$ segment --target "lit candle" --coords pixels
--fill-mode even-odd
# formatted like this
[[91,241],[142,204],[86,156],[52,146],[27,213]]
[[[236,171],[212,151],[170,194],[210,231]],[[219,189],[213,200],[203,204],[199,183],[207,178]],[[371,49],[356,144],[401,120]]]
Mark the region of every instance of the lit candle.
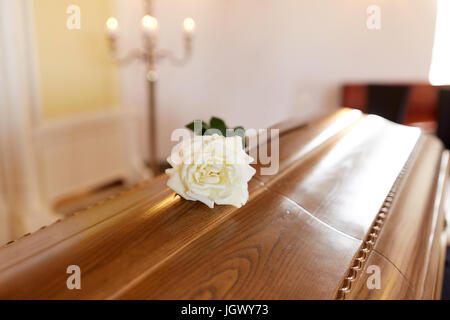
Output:
[[141,21],[144,33],[149,36],[155,36],[158,28],[158,22],[156,18],[149,15],[145,15],[142,19]]
[[183,26],[185,33],[190,34],[192,34],[194,32],[195,26],[195,22],[192,18],[188,17],[186,18],[185,18],[183,22]]
[[106,25],[108,35],[112,37],[116,35],[118,30],[119,26],[118,20],[114,17],[107,18]]

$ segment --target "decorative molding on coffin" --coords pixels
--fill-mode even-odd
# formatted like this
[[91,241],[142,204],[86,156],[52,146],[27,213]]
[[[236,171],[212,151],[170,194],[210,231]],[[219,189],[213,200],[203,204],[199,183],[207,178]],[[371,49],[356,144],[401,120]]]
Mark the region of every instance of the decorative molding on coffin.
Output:
[[[213,298],[264,299],[334,299],[338,289],[360,251],[362,242],[387,201],[393,205],[369,257],[346,298],[371,298],[404,299],[412,296],[408,286],[414,281],[420,288],[425,270],[438,270],[437,249],[425,260],[429,246],[417,246],[441,235],[439,224],[431,224],[434,216],[428,210],[434,202],[435,190],[442,151],[437,139],[428,137],[417,149],[417,154],[406,171],[393,199],[386,198],[417,144],[419,134],[415,129],[400,127],[393,131],[403,138],[389,145],[393,135],[382,136],[383,132],[396,126],[376,117],[367,116],[334,144],[318,138],[347,113],[343,113],[282,136],[281,171],[290,173],[271,177],[262,176],[250,183],[251,201],[240,209],[217,205],[213,212],[200,204],[183,200],[166,187],[167,176],[163,175],[115,198],[45,228],[20,240],[0,248],[0,296],[8,299],[19,298],[123,298],[169,298],[176,299],[198,297],[198,293],[214,291]],[[58,272],[72,262],[75,249],[79,266],[96,266],[85,273],[83,291],[66,290],[66,275]],[[373,294],[365,286],[363,270],[372,262],[384,261],[381,270],[390,283]],[[330,156],[339,151],[354,159],[351,169],[352,176],[365,178],[356,184],[348,184],[350,175],[342,170],[341,157],[329,162]],[[334,185],[342,186],[332,194],[337,205],[329,206],[329,192],[301,199],[305,187],[315,186],[321,190]],[[329,146],[305,162],[297,156],[306,148],[312,152],[311,143],[318,147],[324,144]],[[377,197],[374,203],[360,202],[358,207],[349,206],[356,198]],[[414,215],[410,216],[412,203],[407,198],[415,196],[421,204]],[[427,272],[427,284],[436,282],[435,272]],[[315,218],[298,208],[295,200],[315,214]],[[367,156],[354,158],[355,148]],[[367,131],[367,137],[358,133],[362,125]],[[388,147],[389,152],[379,152],[380,144]],[[369,219],[355,221],[361,214]],[[313,171],[321,164],[325,166],[318,172]],[[387,182],[370,188],[381,180]],[[429,228],[422,228],[425,219]],[[414,221],[406,226],[409,217]],[[288,200],[276,193],[284,193]],[[445,186],[436,188],[445,192]],[[404,271],[403,266],[412,266]],[[368,156],[375,157],[367,162]],[[409,232],[414,239],[408,239]]]
[[409,157],[396,179],[383,204],[375,218],[372,224],[348,270],[344,279],[339,287],[336,297],[338,299],[345,299],[347,294],[352,290],[352,285],[358,278],[375,246],[377,240],[380,234],[385,221],[389,214],[396,196],[401,186],[406,173],[418,150],[418,146],[421,141],[419,140],[412,151]]
[[[429,223],[422,221],[421,227],[431,231],[434,236],[422,241],[416,239],[410,243],[417,248],[422,245],[425,250],[423,269],[412,278],[411,274],[401,268],[397,260],[393,259],[392,254],[380,248],[380,241],[384,241],[385,246],[387,241],[382,236],[387,232],[392,231],[392,219],[411,214],[411,220],[415,213],[408,211],[399,211],[399,203],[405,200],[405,191],[411,183],[422,184],[421,180],[411,181],[411,176],[422,170],[416,167],[424,153],[427,145],[442,146],[441,142],[431,136],[421,135],[415,146],[396,179],[383,204],[364,238],[359,250],[355,255],[335,295],[335,299],[355,299],[354,287],[358,293],[368,278],[363,275],[367,263],[375,254],[383,256],[399,273],[404,280],[409,292],[402,299],[440,299],[443,280],[443,267],[445,263],[446,235],[445,230],[446,226],[444,204],[447,181],[450,171],[449,150],[443,151],[442,156],[438,158],[438,162],[434,164],[437,171],[435,178],[437,182],[430,194],[432,205],[427,212]],[[413,252],[411,259],[418,259],[417,252]],[[381,297],[378,295],[367,295],[366,298]],[[404,228],[412,227],[405,224]],[[384,224],[391,224],[383,228]],[[404,233],[402,239],[406,241]],[[416,196],[412,194],[408,196]]]

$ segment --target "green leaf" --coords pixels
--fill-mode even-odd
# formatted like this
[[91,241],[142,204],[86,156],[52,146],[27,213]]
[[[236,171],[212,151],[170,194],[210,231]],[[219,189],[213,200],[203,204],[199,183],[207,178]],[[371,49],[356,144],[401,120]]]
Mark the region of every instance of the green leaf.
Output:
[[242,126],[238,126],[234,128],[234,132],[236,136],[237,135],[241,137],[242,141],[243,149],[245,149],[246,145],[245,134],[245,130]]
[[[209,126],[206,122],[202,121],[201,122],[202,135],[205,135],[205,132],[209,129],[215,129],[219,131],[223,136],[227,136],[227,127],[224,121],[221,119],[217,117],[211,117],[210,122]],[[228,129],[229,131],[232,130],[231,135],[229,133],[229,136],[234,136],[239,135],[242,139],[243,148],[245,149],[246,145],[245,136],[245,131],[244,127],[240,126],[238,126],[233,129]],[[187,128],[191,130],[194,131],[195,127],[195,122],[201,120],[196,120],[186,125],[186,129]]]
[[213,128],[220,130],[223,136],[226,136],[226,127],[227,129],[225,122],[221,119],[216,117],[212,117],[210,120],[210,127]]
[[[203,135],[208,128],[209,130],[209,126],[206,122],[202,121],[201,124],[202,125],[201,130],[202,130],[201,134]],[[201,120],[196,120],[186,125],[186,127],[195,133],[194,129],[195,127],[195,121],[199,121]]]
[[206,122],[202,121],[202,136],[205,132],[205,131],[209,129],[210,127]]
[[190,122],[192,123],[186,124],[188,125],[184,126],[192,131],[194,131],[194,122]]

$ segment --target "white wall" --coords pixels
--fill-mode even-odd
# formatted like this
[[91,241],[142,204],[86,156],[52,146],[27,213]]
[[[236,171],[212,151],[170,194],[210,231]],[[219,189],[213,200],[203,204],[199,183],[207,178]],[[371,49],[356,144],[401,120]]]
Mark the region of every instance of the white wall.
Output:
[[[213,115],[222,117],[232,125],[243,125],[247,127],[265,127],[294,115],[308,118],[315,114],[335,108],[339,105],[339,85],[346,81],[427,81],[432,48],[436,5],[436,0],[225,0],[156,0],[154,4],[156,16],[160,23],[159,37],[161,46],[168,47],[181,54],[181,24],[184,16],[192,16],[197,22],[193,58],[187,66],[179,68],[164,62],[159,67],[158,115],[160,158],[165,158],[172,145],[168,143],[171,131],[196,118],[208,119]],[[145,109],[145,88],[143,68],[135,64],[124,71],[125,86],[124,93],[124,103]],[[127,0],[120,10],[119,18],[128,19],[124,28],[127,36],[125,47],[137,46],[140,40],[139,21],[142,5],[140,0]],[[381,7],[381,30],[368,30],[366,26],[366,8],[373,3]]]

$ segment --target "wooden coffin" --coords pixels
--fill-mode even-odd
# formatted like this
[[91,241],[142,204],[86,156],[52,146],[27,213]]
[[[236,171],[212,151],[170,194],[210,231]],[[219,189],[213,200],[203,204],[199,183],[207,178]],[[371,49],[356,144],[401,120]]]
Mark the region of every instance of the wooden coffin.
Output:
[[[166,174],[140,185],[114,198],[46,227],[0,248],[0,298],[52,299],[432,299],[440,296],[445,249],[443,200],[448,172],[448,154],[436,138],[422,134],[419,129],[394,124],[376,116],[364,115],[357,110],[343,109],[333,115],[301,128],[284,131],[280,139],[280,169],[277,175],[263,176],[258,172],[249,184],[250,201],[240,209],[229,206],[216,206],[213,210],[201,203],[184,200],[166,187]],[[75,264],[81,269],[81,289],[69,290],[66,283],[69,276],[67,267]],[[378,289],[371,278],[378,266],[380,276]]]

